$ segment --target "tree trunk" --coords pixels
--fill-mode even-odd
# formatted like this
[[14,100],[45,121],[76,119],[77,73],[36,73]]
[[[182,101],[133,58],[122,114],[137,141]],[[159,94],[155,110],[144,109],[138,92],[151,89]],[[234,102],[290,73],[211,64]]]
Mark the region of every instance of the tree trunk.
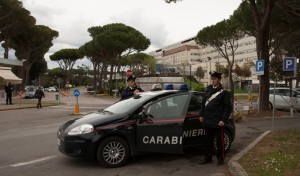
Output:
[[26,78],[25,82],[27,85],[31,85],[31,81],[29,75],[30,70],[31,66],[30,62],[29,64],[28,62],[25,68],[25,72]]
[[97,86],[96,82],[97,84],[97,64],[95,63],[93,63],[93,81],[94,95],[96,95]]
[[234,103],[234,86],[232,74],[233,63],[231,63],[228,61],[229,66],[228,69],[228,75],[229,83],[229,87],[231,94],[232,97],[231,102],[232,106]]
[[5,43],[4,52],[4,59],[8,59],[9,53],[9,47],[10,39],[5,39]]
[[111,88],[112,84],[112,78],[114,70],[114,65],[112,64],[110,66],[110,70],[109,81],[109,85]]
[[268,42],[269,36],[269,29],[264,30],[266,31],[261,30],[258,32],[256,37],[257,51],[258,58],[264,60],[264,75],[262,75],[261,74],[260,79],[259,100],[259,110],[268,111],[269,109],[269,85],[270,87],[269,80],[269,46]]
[[21,86],[23,89],[26,85],[30,85],[28,83],[28,79],[30,78],[26,78],[30,76],[26,74],[26,69],[30,61],[29,60],[30,51],[27,51],[23,53],[21,57],[21,58],[25,60],[25,62],[23,62],[23,66],[19,68],[18,73],[18,75],[21,79],[22,77],[22,82]]
[[[256,39],[257,51],[257,55],[259,59],[263,59],[265,61],[264,68],[264,75],[260,76],[259,103],[259,110],[269,110],[269,48],[270,50],[269,46],[270,24],[271,14],[275,4],[276,0],[264,0],[260,1],[250,0],[251,8],[255,23],[256,29]],[[262,9],[260,9],[258,3],[261,3]]]

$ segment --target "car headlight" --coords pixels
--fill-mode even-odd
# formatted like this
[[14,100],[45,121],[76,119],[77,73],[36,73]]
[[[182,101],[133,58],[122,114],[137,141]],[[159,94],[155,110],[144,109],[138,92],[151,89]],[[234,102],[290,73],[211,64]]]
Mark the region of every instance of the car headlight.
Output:
[[88,124],[84,124],[79,126],[78,126],[72,129],[68,132],[68,135],[76,135],[90,133],[94,131],[94,127],[92,125]]

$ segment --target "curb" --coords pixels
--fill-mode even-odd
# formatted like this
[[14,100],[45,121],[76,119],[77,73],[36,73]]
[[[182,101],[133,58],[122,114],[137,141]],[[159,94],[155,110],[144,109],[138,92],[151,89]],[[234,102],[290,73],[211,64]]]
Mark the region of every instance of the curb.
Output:
[[[7,111],[11,110],[24,109],[31,109],[36,108],[36,104],[32,104],[34,105],[22,106],[17,106],[4,108],[0,108],[0,111]],[[59,106],[63,104],[60,104],[56,105],[43,105],[43,107],[44,107]]]
[[27,106],[29,107],[22,106],[24,107],[21,106],[19,107],[14,107],[10,108],[0,109],[0,111],[7,111],[11,110],[24,109],[36,108],[36,106]]
[[257,138],[249,145],[244,149],[230,159],[228,163],[229,169],[230,174],[233,176],[248,176],[247,172],[245,170],[238,162],[239,159],[250,150],[259,142],[269,133],[270,133],[270,131],[266,131]]

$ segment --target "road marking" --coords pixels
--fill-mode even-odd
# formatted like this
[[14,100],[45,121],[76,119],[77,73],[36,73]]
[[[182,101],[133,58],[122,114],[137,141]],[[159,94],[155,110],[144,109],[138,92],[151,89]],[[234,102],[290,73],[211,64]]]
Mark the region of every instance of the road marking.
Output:
[[9,166],[14,167],[18,167],[26,165],[32,164],[43,161],[52,159],[58,156],[52,155],[54,156],[50,156],[34,160],[20,163],[14,164]]

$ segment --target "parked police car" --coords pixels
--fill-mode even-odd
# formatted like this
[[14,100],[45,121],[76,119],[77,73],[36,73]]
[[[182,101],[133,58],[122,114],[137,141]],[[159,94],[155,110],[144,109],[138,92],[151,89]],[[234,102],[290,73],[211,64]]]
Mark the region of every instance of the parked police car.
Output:
[[[203,94],[198,92],[189,91],[163,90],[161,91],[155,91],[143,92],[137,96],[118,102],[105,109],[85,115],[81,118],[76,118],[67,122],[60,127],[57,134],[58,138],[58,148],[65,155],[77,157],[87,157],[96,158],[104,167],[117,167],[125,164],[129,156],[135,155],[141,152],[154,152],[183,154],[183,148],[192,146],[205,145],[204,137],[205,133],[202,123],[199,122],[199,110]],[[225,124],[225,150],[228,151],[235,136],[235,128],[233,120],[229,119]]]

